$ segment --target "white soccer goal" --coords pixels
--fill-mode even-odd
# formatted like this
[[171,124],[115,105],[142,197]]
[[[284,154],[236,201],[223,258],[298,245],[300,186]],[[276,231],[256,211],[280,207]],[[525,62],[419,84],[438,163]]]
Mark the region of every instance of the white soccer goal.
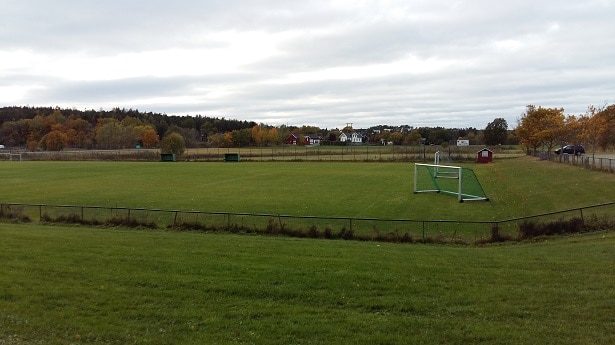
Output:
[[16,160],[21,161],[21,154],[8,153],[4,153],[0,152],[0,160],[5,160],[12,161]]
[[424,193],[431,192],[442,193],[457,196],[459,202],[470,201],[487,201],[489,200],[472,169],[454,166],[415,163],[414,174],[414,193]]

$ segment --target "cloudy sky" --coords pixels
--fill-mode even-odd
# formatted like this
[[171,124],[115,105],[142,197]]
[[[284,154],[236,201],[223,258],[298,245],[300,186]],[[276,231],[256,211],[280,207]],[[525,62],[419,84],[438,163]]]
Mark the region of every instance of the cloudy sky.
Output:
[[0,0],[0,106],[21,105],[96,109],[127,108],[178,115],[206,115],[275,124],[314,125],[324,128],[341,128],[351,122],[356,129],[379,124],[483,128],[495,118],[504,117],[512,128],[528,104],[564,108],[567,114],[584,114],[589,105],[600,106],[615,103],[615,0],[523,0],[509,1],[401,0],[377,1],[345,0],[318,1],[304,0],[116,0]]

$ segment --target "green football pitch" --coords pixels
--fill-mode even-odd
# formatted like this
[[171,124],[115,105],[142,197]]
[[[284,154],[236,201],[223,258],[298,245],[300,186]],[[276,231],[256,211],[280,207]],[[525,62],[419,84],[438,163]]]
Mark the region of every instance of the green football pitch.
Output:
[[414,163],[308,162],[243,162],[235,163],[213,162],[28,162],[0,162],[0,188],[1,202],[65,205],[74,205],[192,210],[207,212],[233,212],[311,216],[352,217],[433,220],[445,219],[460,220],[499,220],[592,205],[612,201],[615,194],[615,175],[524,157],[513,159],[504,159],[492,164],[461,164],[473,169],[490,201],[458,203],[455,197],[439,194],[413,194]]

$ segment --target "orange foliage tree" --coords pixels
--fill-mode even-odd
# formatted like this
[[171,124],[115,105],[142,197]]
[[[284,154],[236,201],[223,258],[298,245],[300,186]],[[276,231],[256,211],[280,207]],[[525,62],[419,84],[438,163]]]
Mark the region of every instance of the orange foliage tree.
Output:
[[156,147],[159,142],[159,138],[157,132],[153,129],[149,129],[145,130],[141,136],[141,142],[143,143],[143,147],[146,148],[151,148]]

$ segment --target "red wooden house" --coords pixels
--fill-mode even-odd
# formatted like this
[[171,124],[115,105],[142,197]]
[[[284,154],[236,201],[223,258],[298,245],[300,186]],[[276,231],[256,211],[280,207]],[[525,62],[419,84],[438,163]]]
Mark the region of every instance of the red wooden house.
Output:
[[292,145],[297,145],[299,142],[299,136],[295,134],[290,134],[285,140],[284,142],[287,144]]
[[491,163],[493,160],[493,152],[490,150],[486,148],[483,149],[477,152],[477,163]]

